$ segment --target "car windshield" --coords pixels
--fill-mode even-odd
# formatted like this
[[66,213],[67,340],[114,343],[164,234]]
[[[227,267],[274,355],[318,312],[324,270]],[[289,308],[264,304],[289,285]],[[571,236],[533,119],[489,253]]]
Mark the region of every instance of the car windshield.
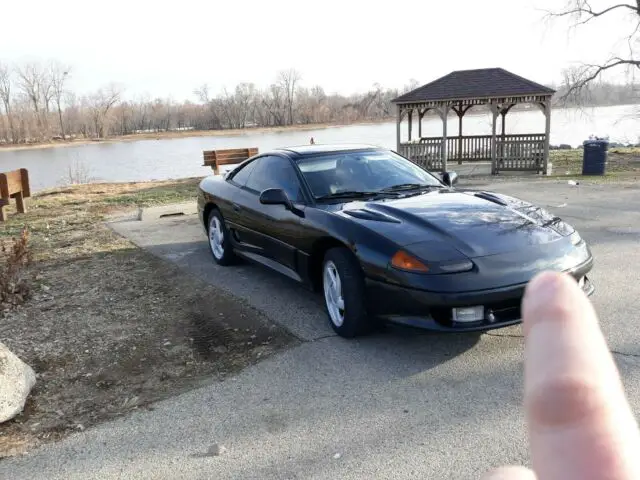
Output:
[[333,195],[368,194],[408,190],[417,190],[423,188],[440,188],[445,186],[437,178],[408,160],[391,151],[379,150],[344,152],[305,157],[298,161],[298,165],[302,173],[316,198],[325,198]]

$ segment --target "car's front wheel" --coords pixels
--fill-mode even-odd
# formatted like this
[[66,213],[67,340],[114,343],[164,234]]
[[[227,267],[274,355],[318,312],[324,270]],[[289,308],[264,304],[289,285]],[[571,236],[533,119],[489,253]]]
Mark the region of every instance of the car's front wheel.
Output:
[[368,317],[365,304],[365,289],[363,273],[356,258],[347,248],[333,248],[325,254],[322,270],[322,282],[326,309],[332,328],[342,337],[351,338],[368,332],[371,327],[371,323]]
[[213,209],[209,215],[208,224],[208,236],[210,249],[215,261],[220,265],[224,266],[232,264],[235,260],[235,255],[229,241],[229,233],[227,229],[223,218],[219,210]]

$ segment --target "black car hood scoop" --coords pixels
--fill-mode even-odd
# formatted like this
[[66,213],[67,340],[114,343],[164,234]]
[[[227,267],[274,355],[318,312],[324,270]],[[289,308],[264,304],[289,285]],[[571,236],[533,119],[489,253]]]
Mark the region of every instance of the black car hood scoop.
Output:
[[361,219],[366,220],[383,222],[396,223],[401,223],[401,220],[398,219],[384,213],[366,208],[360,208],[354,209],[345,210],[344,213],[350,216]]
[[474,196],[480,198],[493,202],[499,205],[505,206],[509,206],[508,202],[495,195],[488,192],[480,191],[482,192],[478,192],[474,193]]

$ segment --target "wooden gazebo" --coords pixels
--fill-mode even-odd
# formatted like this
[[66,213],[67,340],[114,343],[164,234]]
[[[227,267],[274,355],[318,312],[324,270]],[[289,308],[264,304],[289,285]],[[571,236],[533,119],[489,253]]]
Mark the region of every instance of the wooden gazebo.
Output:
[[[465,162],[491,161],[493,175],[503,171],[529,171],[548,174],[549,143],[551,112],[551,99],[556,91],[500,68],[456,71],[402,95],[393,100],[397,107],[397,152],[433,170],[446,171],[450,161]],[[507,135],[505,121],[507,114],[515,105],[532,104],[538,106],[546,117],[545,133]],[[493,116],[491,135],[463,136],[463,117],[473,107],[487,107]],[[434,111],[443,120],[443,133],[441,137],[422,137],[422,119],[428,111]],[[459,120],[458,136],[447,135],[447,118],[454,111]],[[401,125],[405,116],[408,120],[408,137],[404,142],[401,137]],[[414,112],[418,119],[418,138],[412,136]],[[497,132],[497,120],[501,116],[501,132]]]

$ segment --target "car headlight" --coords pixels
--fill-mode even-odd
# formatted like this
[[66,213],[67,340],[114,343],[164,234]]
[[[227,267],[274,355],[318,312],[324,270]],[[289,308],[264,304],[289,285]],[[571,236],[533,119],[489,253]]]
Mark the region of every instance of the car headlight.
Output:
[[577,230],[570,235],[570,238],[572,245],[576,246],[581,244],[583,241],[583,240]]
[[410,272],[419,273],[445,274],[446,273],[459,273],[469,271],[473,269],[473,263],[469,260],[458,260],[446,262],[425,263],[403,250],[398,250],[391,259],[391,264],[394,268]]

